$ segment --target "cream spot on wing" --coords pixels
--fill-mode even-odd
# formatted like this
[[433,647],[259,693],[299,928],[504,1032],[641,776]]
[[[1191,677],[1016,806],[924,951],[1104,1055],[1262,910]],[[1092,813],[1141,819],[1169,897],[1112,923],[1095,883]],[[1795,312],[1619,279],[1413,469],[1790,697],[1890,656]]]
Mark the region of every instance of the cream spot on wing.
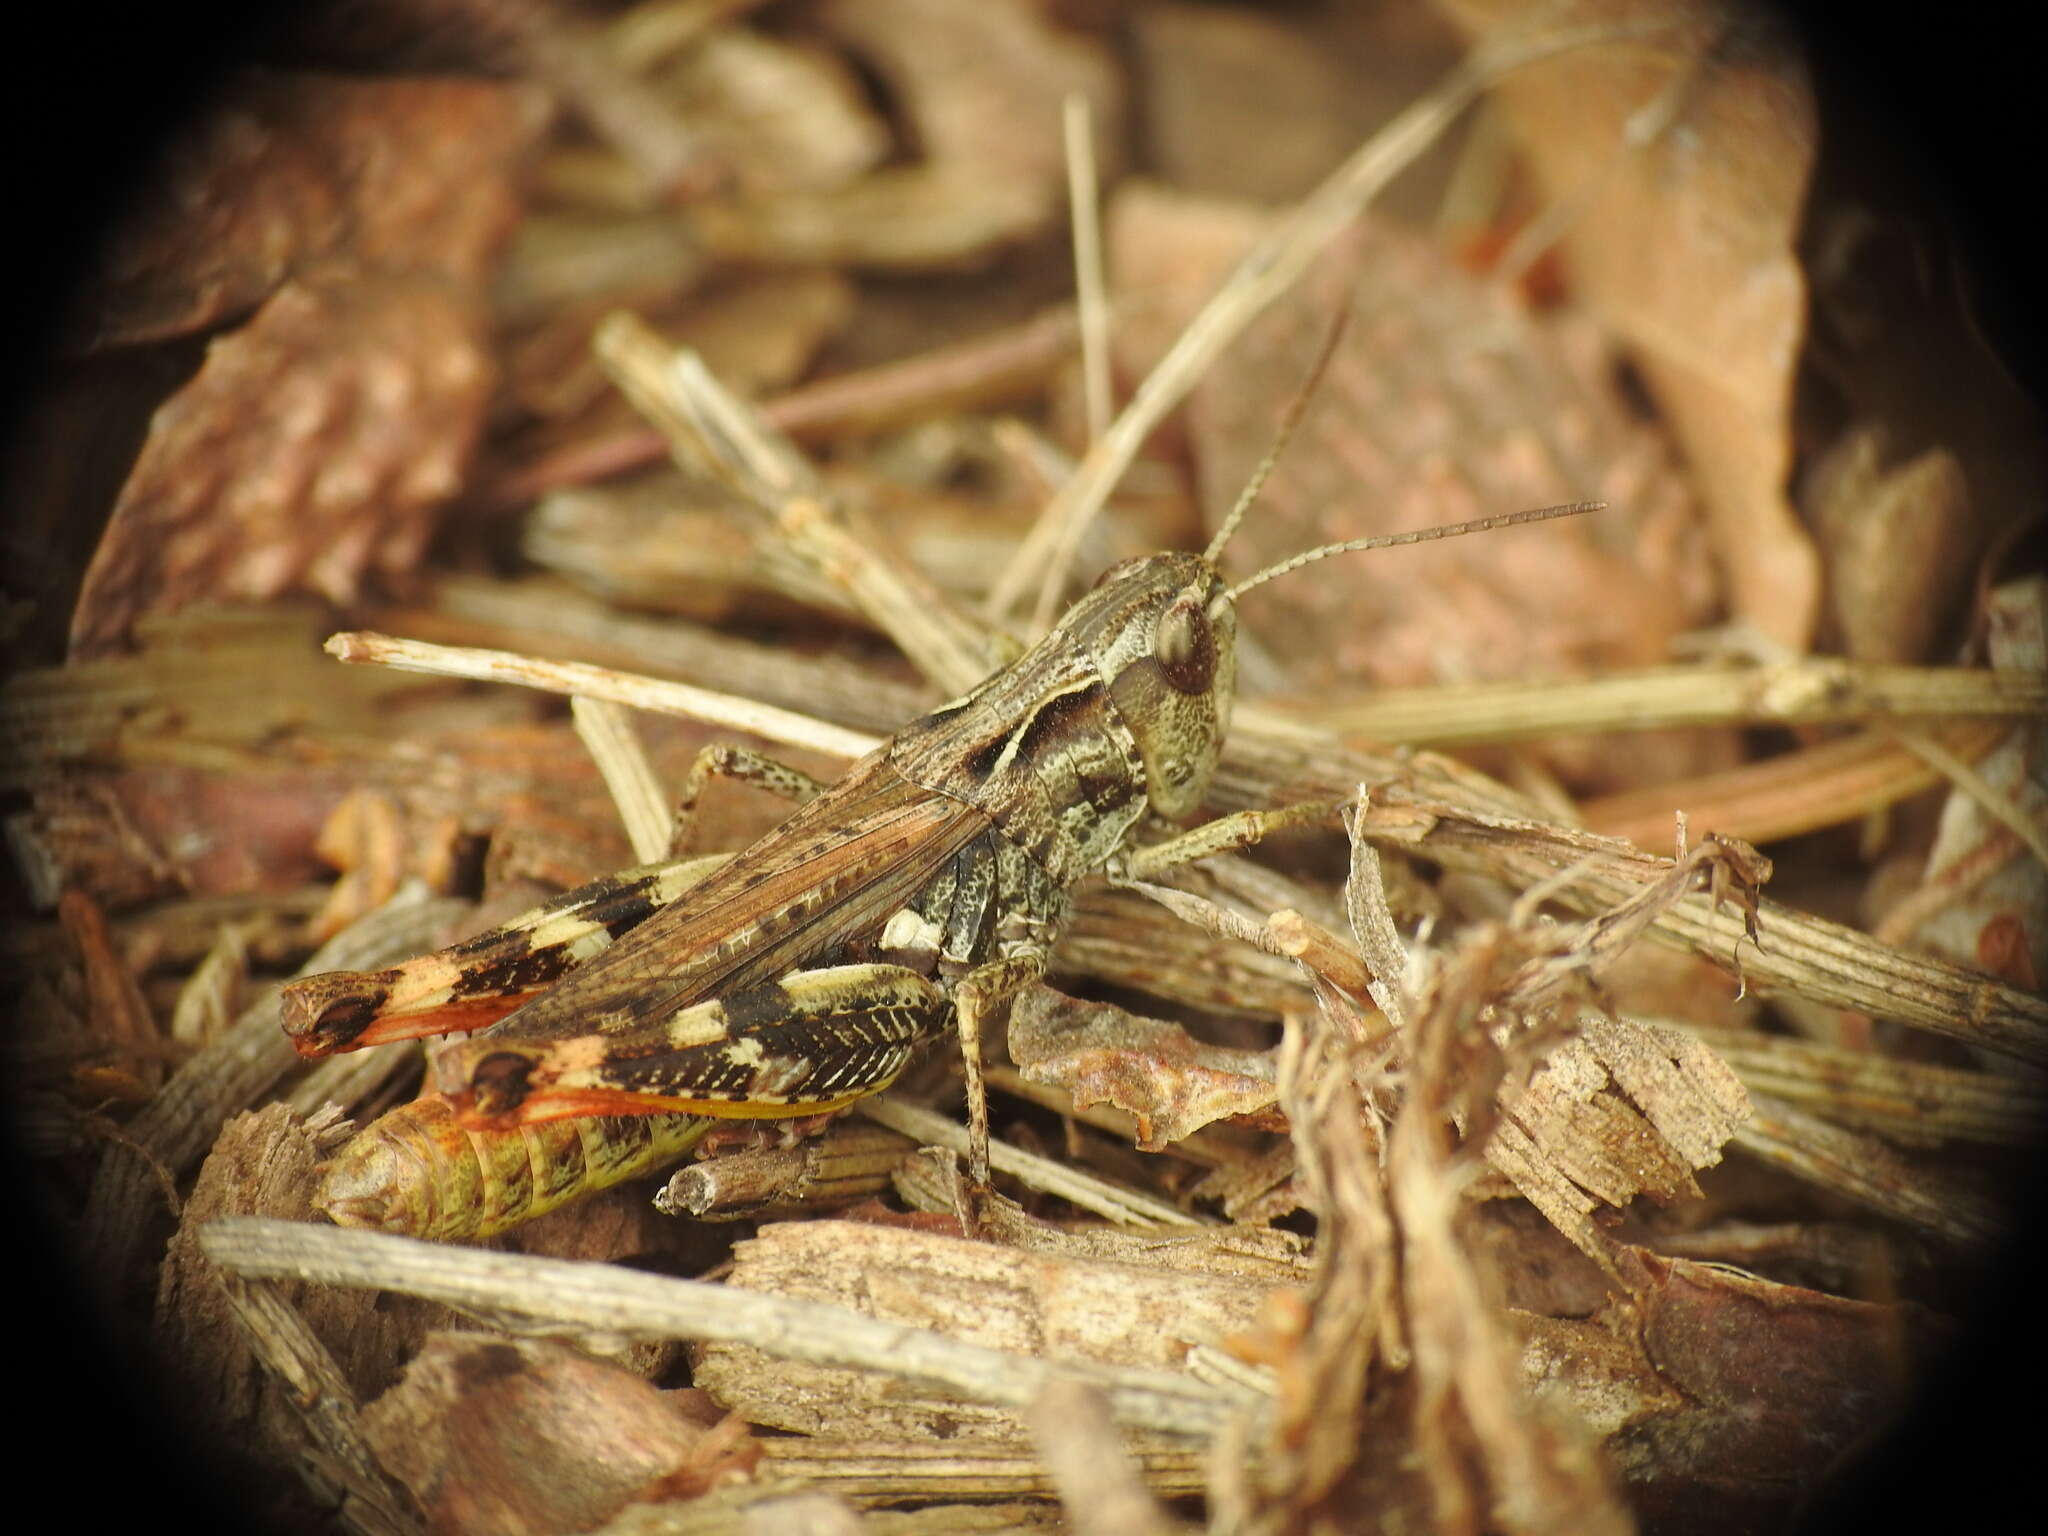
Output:
[[582,1035],[558,1041],[549,1050],[550,1073],[558,1079],[574,1080],[593,1077],[599,1073],[607,1060],[607,1043],[598,1035]]
[[938,953],[943,939],[943,931],[940,925],[927,919],[912,909],[902,908],[894,913],[883,927],[879,941],[880,952],[891,957],[928,960]]
[[668,1043],[676,1049],[686,1049],[715,1044],[727,1038],[728,1028],[724,1010],[720,1002],[710,1001],[680,1010],[671,1017],[665,1031]]

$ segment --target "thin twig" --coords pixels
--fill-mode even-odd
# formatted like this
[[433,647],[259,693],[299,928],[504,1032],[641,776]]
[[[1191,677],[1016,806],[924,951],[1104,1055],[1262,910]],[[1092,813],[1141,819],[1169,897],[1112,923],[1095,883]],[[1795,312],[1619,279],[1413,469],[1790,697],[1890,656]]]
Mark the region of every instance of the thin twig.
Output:
[[1866,723],[1873,718],[2037,717],[2048,712],[2048,678],[2020,671],[1883,665],[1830,657],[1803,657],[1759,666],[1706,665],[1655,667],[1585,679],[1478,683],[1378,691],[1354,698],[1290,704],[1282,699],[1261,701],[1276,718],[1300,723],[1325,734],[1424,746],[1512,742],[1557,734],[1664,729],[1683,726]]
[[637,863],[653,863],[667,855],[673,815],[654,768],[625,707],[613,701],[578,695],[571,698],[572,719],[577,733],[597,767],[617,807]]
[[1896,731],[1896,739],[1907,749],[1938,770],[1981,809],[2017,836],[2041,865],[2048,868],[2048,835],[2007,793],[1999,789],[1939,741],[1924,732]]
[[516,685],[567,695],[582,695],[743,731],[783,745],[802,747],[852,760],[880,745],[880,738],[740,697],[586,664],[547,661],[502,651],[436,645],[368,632],[341,632],[329,638],[326,650],[343,662],[372,663],[410,671]]
[[1605,25],[1567,29],[1474,52],[1442,84],[1398,114],[1257,242],[1142,383],[1108,431],[1091,448],[1072,481],[1054,498],[991,596],[991,612],[1006,613],[1035,581],[1040,586],[1032,633],[1048,629],[1082,530],[1100,509],[1145,440],[1228,345],[1265,308],[1293,285],[1329,241],[1397,174],[1427,149],[1471,101],[1509,70],[1562,51],[1632,35],[1630,29]]
[[1769,1095],[1751,1093],[1752,1116],[1735,1130],[1734,1142],[1745,1151],[1823,1189],[1829,1190],[1949,1243],[1986,1248],[2004,1236],[2008,1226],[1994,1206],[1956,1180],[1914,1166],[1876,1138],[1852,1132]]
[[[1227,742],[1216,788],[1224,804],[1265,804],[1283,787],[1294,795],[1336,795],[1374,784],[1373,805],[1359,820],[1361,835],[1455,868],[1474,870],[1516,886],[1528,886],[1593,854],[1604,855],[1601,865],[1558,898],[1578,912],[1602,911],[1664,876],[1671,863],[1614,838],[1598,837],[1546,821],[1512,792],[1461,764],[1425,753],[1402,759],[1328,744],[1317,748],[1241,720]],[[1853,929],[1765,900],[1758,909],[1762,948],[1743,947],[1742,970],[1749,985],[1767,993],[1788,993],[1923,1029],[2032,1061],[2048,1063],[2048,998],[1933,957],[1908,952]],[[1709,896],[1690,896],[1657,916],[1650,931],[1659,942],[1728,962],[1732,931],[1716,920]]]
[[200,1246],[217,1265],[242,1275],[403,1292],[472,1312],[519,1314],[601,1334],[737,1342],[779,1357],[935,1383],[973,1402],[1025,1409],[1053,1380],[1078,1380],[1102,1389],[1120,1422],[1169,1434],[1206,1438],[1240,1402],[1237,1397],[1173,1372],[1069,1360],[1051,1361],[973,1345],[924,1329],[885,1323],[841,1307],[628,1270],[614,1265],[570,1262],[460,1248],[382,1234],[259,1218],[231,1218],[202,1228]]
[[1080,318],[1087,431],[1089,444],[1099,441],[1110,425],[1112,407],[1106,286],[1103,267],[1097,170],[1091,111],[1085,94],[1069,93],[1062,107],[1077,294]]

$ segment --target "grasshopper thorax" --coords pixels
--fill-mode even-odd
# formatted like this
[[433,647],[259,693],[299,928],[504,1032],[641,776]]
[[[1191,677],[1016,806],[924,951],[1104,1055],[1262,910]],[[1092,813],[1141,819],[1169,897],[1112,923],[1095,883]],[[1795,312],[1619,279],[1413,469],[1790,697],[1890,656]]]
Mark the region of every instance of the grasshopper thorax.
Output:
[[1114,567],[1065,615],[1058,632],[1093,660],[1117,712],[1137,742],[1151,807],[1164,816],[1181,817],[1195,810],[1206,793],[1229,722],[1235,679],[1235,613],[1220,575],[1202,555],[1167,552],[1123,562]]

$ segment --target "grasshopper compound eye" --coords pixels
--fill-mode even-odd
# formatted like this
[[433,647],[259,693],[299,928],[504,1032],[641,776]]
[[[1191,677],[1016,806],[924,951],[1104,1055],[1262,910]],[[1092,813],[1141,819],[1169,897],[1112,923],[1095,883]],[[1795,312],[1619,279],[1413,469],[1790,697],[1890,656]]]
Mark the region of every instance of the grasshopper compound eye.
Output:
[[1206,693],[1214,678],[1217,655],[1216,637],[1202,596],[1190,591],[1181,594],[1162,612],[1155,629],[1153,653],[1164,679],[1179,693],[1191,695]]

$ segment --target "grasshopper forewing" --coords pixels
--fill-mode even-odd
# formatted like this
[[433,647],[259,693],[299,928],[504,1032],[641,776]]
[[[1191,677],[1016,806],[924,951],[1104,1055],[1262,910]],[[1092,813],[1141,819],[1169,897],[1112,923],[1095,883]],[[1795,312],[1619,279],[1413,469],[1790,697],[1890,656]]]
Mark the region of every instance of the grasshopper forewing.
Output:
[[564,894],[511,921],[468,940],[377,972],[329,972],[289,984],[281,996],[283,1030],[301,1056],[318,1057],[398,1040],[487,1028],[569,973],[680,896],[727,860],[724,854],[664,862],[611,875]]

